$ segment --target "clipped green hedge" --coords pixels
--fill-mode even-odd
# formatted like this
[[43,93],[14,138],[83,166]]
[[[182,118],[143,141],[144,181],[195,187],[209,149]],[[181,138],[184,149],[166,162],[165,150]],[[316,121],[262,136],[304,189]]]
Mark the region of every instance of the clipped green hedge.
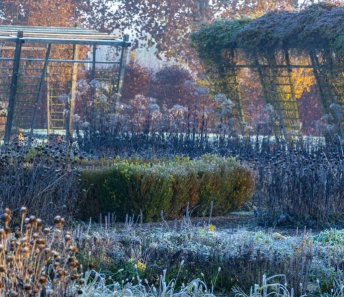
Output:
[[198,206],[195,214],[204,215],[209,215],[211,200],[214,204],[213,215],[222,215],[227,213],[232,209],[242,204],[248,200],[253,190],[253,179],[252,172],[247,168],[242,166],[232,158],[227,158],[211,155],[206,155],[196,160],[190,160],[186,158],[167,161],[143,162],[117,159],[113,167],[104,169],[83,171],[82,176],[88,183],[87,197],[81,211],[84,219],[91,217],[95,219],[99,218],[99,214],[115,213],[117,220],[124,220],[126,214],[138,214],[142,211],[144,221],[153,221],[159,218],[162,210],[166,219],[171,219],[180,217],[185,213],[185,209],[188,203],[191,208]]

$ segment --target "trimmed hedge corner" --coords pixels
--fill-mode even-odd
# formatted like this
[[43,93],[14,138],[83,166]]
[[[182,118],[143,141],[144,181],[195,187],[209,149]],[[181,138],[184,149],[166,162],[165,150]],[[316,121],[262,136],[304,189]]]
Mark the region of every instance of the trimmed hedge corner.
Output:
[[137,161],[121,160],[116,160],[114,166],[106,169],[92,170],[86,170],[82,173],[83,179],[87,180],[89,188],[84,206],[82,208],[82,215],[84,219],[91,217],[95,219],[99,218],[99,214],[115,213],[117,220],[124,221],[126,214],[133,214],[138,215],[142,211],[144,221],[153,221],[159,218],[162,210],[166,219],[180,218],[184,213],[188,203],[191,208],[198,206],[196,214],[203,215],[209,214],[211,200],[214,204],[213,215],[224,215],[234,208],[242,204],[248,200],[253,190],[253,176],[251,171],[237,162],[232,158],[227,158],[211,155],[206,155],[199,159],[193,160],[186,158],[178,158],[172,161],[161,161],[141,163]]

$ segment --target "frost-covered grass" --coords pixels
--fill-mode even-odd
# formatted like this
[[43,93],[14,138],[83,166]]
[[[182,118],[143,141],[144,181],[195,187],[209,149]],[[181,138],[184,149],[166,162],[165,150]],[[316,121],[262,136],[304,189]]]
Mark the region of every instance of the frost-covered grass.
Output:
[[[208,222],[197,226],[193,224],[185,217],[181,222],[177,222],[172,226],[162,222],[160,226],[144,227],[133,224],[128,224],[104,228],[78,228],[80,250],[89,250],[88,261],[95,263],[103,263],[96,268],[105,272],[108,276],[119,271],[113,279],[119,279],[134,286],[144,284],[157,287],[163,275],[166,282],[173,282],[177,288],[186,288],[186,284],[191,285],[201,281],[208,292],[216,295],[237,293],[238,297],[245,293],[249,296],[264,296],[265,291],[277,296],[300,296],[306,294],[329,294],[339,291],[344,281],[342,262],[344,258],[344,232],[339,230],[326,230],[314,236],[311,231],[304,230],[292,236],[285,235],[275,232],[261,231],[253,232],[242,229],[238,230],[228,229],[219,230]],[[284,275],[277,278],[263,290],[265,281],[276,275]],[[263,285],[258,285],[263,279]],[[144,281],[139,282],[137,277]]]
[[344,231],[332,229],[313,235],[311,231],[296,232],[293,236],[270,231],[249,231],[242,229],[217,229],[211,222],[211,218],[204,219],[204,223],[196,225],[192,223],[189,216],[184,216],[182,220],[171,224],[162,220],[161,224],[147,225],[136,224],[133,218],[128,218],[126,224],[102,225],[80,225],[71,231],[65,231],[65,220],[59,216],[54,217],[54,227],[43,228],[42,221],[34,216],[27,216],[27,208],[21,208],[21,217],[12,221],[12,213],[8,208],[0,217],[2,224],[0,231],[0,296],[22,296],[34,293],[38,296],[171,296],[219,296],[235,294],[239,297],[266,297],[271,295],[285,297],[300,296],[308,294],[339,296],[343,293],[344,275],[343,271],[344,247]]

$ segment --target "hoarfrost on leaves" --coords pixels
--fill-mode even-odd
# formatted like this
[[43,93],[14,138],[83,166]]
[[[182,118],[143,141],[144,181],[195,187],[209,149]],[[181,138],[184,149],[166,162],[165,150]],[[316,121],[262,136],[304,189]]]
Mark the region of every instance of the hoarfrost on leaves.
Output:
[[193,87],[194,86],[192,81],[188,80],[187,79],[184,83],[184,86]]
[[0,115],[3,116],[7,116],[8,112],[8,109],[0,105]]
[[116,123],[116,114],[115,113],[111,113],[109,116],[109,122],[112,126],[113,125]]
[[215,102],[222,103],[222,102],[227,100],[227,99],[226,95],[222,93],[219,93],[214,96]]
[[235,107],[235,105],[231,100],[227,98],[225,94],[221,93],[214,95],[215,102],[219,103],[219,106],[221,110],[221,114],[224,115],[231,115],[233,107]]
[[158,110],[154,110],[151,115],[153,120],[161,119],[162,115],[162,113]]
[[171,116],[176,118],[179,117],[183,118],[184,114],[185,113],[189,110],[185,107],[181,105],[177,104],[178,105],[174,105],[169,111],[169,112]]
[[63,93],[64,94],[60,94],[58,97],[58,100],[62,103],[68,103],[69,96],[68,95]]
[[106,95],[104,94],[101,95],[97,98],[99,102],[104,102],[102,103],[107,102],[108,99]]
[[207,95],[209,94],[209,90],[208,88],[200,87],[196,87],[196,89],[195,89],[198,94],[203,95]]
[[274,112],[275,111],[273,106],[271,104],[267,104],[264,108],[263,110],[264,112],[268,112],[270,114]]
[[85,79],[80,79],[79,81],[78,79],[77,86],[77,90],[80,95],[82,95],[86,93],[90,88],[90,86],[86,81]]
[[78,114],[74,114],[73,119],[74,122],[77,123],[80,121],[80,116]]
[[330,105],[330,109],[334,110],[337,109],[338,109],[338,104],[337,103],[333,103]]
[[157,102],[157,99],[155,98],[149,97],[151,98],[148,98],[149,103],[151,103],[152,104]]
[[133,107],[131,105],[125,104],[120,104],[117,109],[119,110],[117,111],[128,111],[132,109]]
[[149,109],[152,111],[160,111],[160,108],[158,104],[154,103],[149,105]]
[[97,79],[93,79],[90,83],[90,85],[89,83],[90,87],[97,89],[99,89],[101,85],[100,83]]
[[141,112],[147,109],[146,108],[144,105],[139,105],[138,107],[138,111]]
[[82,123],[82,128],[88,128],[90,124],[90,123],[86,121]]

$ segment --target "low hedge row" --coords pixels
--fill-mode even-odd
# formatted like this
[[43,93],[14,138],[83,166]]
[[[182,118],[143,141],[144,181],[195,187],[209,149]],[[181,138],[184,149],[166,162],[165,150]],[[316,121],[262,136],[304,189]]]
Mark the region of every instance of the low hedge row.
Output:
[[211,202],[213,200],[213,215],[224,215],[232,209],[242,204],[248,200],[253,190],[253,179],[252,172],[247,168],[241,165],[232,158],[227,158],[211,155],[206,155],[196,160],[191,160],[187,158],[178,158],[172,161],[160,161],[143,163],[136,160],[123,160],[117,159],[113,167],[96,170],[84,170],[81,177],[88,182],[87,197],[81,211],[84,219],[91,217],[95,219],[99,218],[99,214],[115,213],[117,220],[123,221],[126,214],[139,214],[142,210],[144,221],[152,221],[158,219],[162,210],[166,219],[180,218],[184,213],[188,202],[191,209],[197,206],[194,214],[203,215],[209,214]]

